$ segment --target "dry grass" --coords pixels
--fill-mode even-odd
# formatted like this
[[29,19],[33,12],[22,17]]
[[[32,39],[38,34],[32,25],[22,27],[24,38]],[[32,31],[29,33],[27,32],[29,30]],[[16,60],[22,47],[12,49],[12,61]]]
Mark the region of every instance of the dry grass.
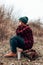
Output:
[[33,34],[36,36],[38,36],[41,37],[39,36],[43,37],[43,27],[41,27],[41,23],[37,21],[37,23],[34,22],[36,21],[29,23],[29,24],[33,31]]
[[[20,65],[18,64],[19,62],[18,63],[17,58],[5,58],[3,57],[5,53],[10,51],[10,44],[9,46],[10,41],[9,43],[10,37],[11,37],[15,35],[15,31],[17,26],[16,25],[10,17],[10,14],[8,15],[9,12],[6,12],[5,8],[4,10],[3,7],[0,7],[0,62],[3,62],[3,65],[10,65],[11,63],[15,63],[15,65],[18,65],[16,64]],[[29,23],[29,24],[33,31],[34,39],[34,44],[33,48],[39,53],[40,57],[33,61],[29,62],[27,58],[22,58],[21,61],[23,63],[25,64],[23,65],[43,65],[43,28],[41,27],[40,26],[38,22],[38,24],[34,23]],[[5,18],[5,16],[6,16],[6,17]],[[26,63],[27,63],[28,64],[26,64]]]
[[1,41],[5,39],[7,39],[15,34],[15,30],[14,32],[15,28],[15,20],[14,22],[11,18],[11,12],[12,14],[11,10],[9,13],[4,7],[0,7],[0,41]]

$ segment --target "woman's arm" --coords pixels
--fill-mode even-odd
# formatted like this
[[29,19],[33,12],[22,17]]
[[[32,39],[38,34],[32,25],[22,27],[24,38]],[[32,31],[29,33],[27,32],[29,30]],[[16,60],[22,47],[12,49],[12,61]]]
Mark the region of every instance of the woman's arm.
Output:
[[27,26],[23,28],[18,27],[16,30],[16,33],[21,33],[27,29],[29,27]]

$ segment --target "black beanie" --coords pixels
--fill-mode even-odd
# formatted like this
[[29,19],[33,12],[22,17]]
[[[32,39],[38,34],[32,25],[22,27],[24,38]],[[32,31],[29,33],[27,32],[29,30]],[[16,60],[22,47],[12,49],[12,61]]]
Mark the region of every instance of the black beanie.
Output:
[[24,16],[26,17],[23,17],[19,18],[20,21],[26,24],[28,21],[28,17]]

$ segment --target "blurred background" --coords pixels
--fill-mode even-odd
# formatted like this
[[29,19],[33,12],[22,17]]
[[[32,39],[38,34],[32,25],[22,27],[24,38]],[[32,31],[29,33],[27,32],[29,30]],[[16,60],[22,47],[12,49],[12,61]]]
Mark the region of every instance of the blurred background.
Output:
[[4,5],[6,9],[12,8],[13,10],[13,15],[16,14],[15,17],[18,18],[22,16],[28,16],[30,21],[32,18],[32,20],[39,19],[40,18],[43,24],[43,0],[0,0],[0,5],[4,4],[2,5]]
[[[27,16],[29,18],[28,25],[32,28],[34,40],[34,44],[33,49],[34,49],[39,53],[40,57],[34,62],[32,62],[33,64],[31,65],[36,65],[35,63],[35,62],[38,63],[37,65],[39,65],[40,62],[40,65],[43,65],[43,0],[0,0],[0,61],[1,61],[6,64],[3,65],[10,65],[8,64],[14,62],[14,57],[12,61],[12,58],[10,59],[3,58],[3,56],[5,53],[10,51],[10,47],[9,42],[10,44],[10,38],[16,35],[16,29],[18,25],[18,18],[20,18],[22,16]],[[30,64],[29,63],[29,65],[30,65]]]
[[[14,34],[15,34],[15,31],[18,25],[18,18],[20,18],[21,16],[27,16],[29,18],[28,24],[30,24],[31,27],[34,27],[32,29],[37,28],[34,30],[34,33],[35,35],[40,35],[41,34],[43,36],[42,34],[43,34],[43,30],[42,29],[43,29],[43,0],[0,0],[0,38],[2,38],[2,41],[4,39],[5,36],[5,40],[8,37],[8,38]],[[37,31],[35,30],[38,29]],[[42,28],[41,30],[40,28]],[[35,32],[37,32],[35,33]],[[39,29],[40,29],[40,30]],[[1,39],[0,40],[1,40]]]

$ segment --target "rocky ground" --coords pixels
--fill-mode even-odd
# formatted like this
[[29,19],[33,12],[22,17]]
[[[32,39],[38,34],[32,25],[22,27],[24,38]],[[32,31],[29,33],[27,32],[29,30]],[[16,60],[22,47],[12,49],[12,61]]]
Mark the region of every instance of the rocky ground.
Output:
[[[4,55],[5,53],[10,51],[10,49],[9,40],[8,40],[1,42],[0,43],[0,65],[14,65],[12,64],[17,65],[43,65],[43,37],[35,37],[34,35],[34,44],[33,49],[35,49],[39,55],[39,56],[36,60],[32,61],[29,61],[29,59],[23,57],[19,62],[17,59],[18,58],[5,58]],[[2,61],[3,64],[1,64]]]

